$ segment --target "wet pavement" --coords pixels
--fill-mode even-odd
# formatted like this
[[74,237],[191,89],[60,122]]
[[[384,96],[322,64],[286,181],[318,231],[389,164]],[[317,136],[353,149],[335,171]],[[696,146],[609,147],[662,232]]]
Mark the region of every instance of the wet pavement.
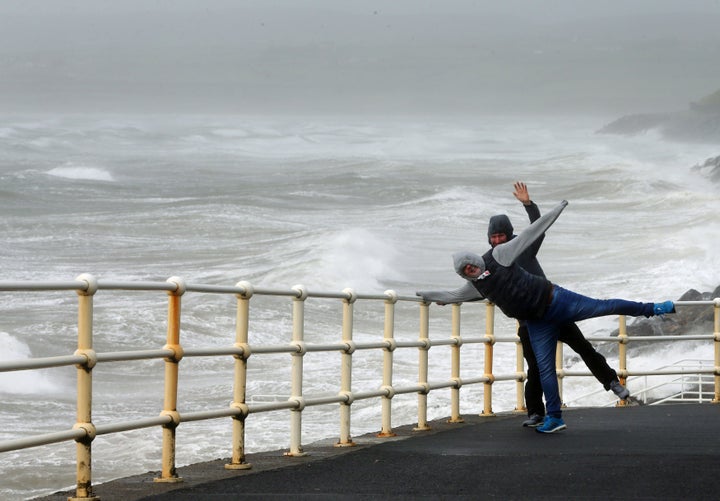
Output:
[[[494,417],[464,415],[465,423],[431,422],[431,431],[413,431],[412,426],[396,427],[397,437],[379,439],[373,435],[352,438],[358,446],[338,448],[330,440],[304,446],[305,457],[285,457],[282,450],[247,455],[253,469],[231,471],[224,468],[228,458],[179,468],[180,483],[157,483],[152,480],[160,474],[152,472],[93,486],[94,492],[102,501],[259,499],[278,498],[325,499],[550,499],[719,499],[718,462],[720,458],[720,405],[706,403],[623,407],[570,409],[563,413],[569,429],[545,436],[521,425],[526,416],[516,413],[500,414]],[[56,501],[75,494],[72,490],[37,499]]]

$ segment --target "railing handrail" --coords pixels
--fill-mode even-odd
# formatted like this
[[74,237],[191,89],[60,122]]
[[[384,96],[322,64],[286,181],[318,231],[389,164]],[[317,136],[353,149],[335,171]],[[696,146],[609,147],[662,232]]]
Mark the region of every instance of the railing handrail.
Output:
[[[300,285],[287,289],[262,288],[243,281],[231,286],[185,282],[176,276],[164,281],[138,281],[98,280],[87,273],[68,281],[0,281],[0,292],[76,291],[78,299],[78,348],[74,354],[0,362],[0,373],[76,365],[78,378],[77,421],[72,429],[0,442],[0,452],[72,440],[77,443],[77,480],[76,499],[92,498],[91,447],[95,436],[149,427],[160,426],[163,432],[162,472],[157,481],[178,481],[175,469],[175,429],[183,422],[230,417],[233,425],[232,459],[226,469],[246,469],[244,450],[245,419],[251,414],[289,409],[291,418],[290,456],[303,454],[301,442],[301,413],[307,406],[340,405],[341,415],[339,446],[353,445],[350,435],[350,408],[355,401],[380,398],[382,405],[382,422],[380,436],[392,436],[392,397],[402,394],[418,394],[417,430],[427,430],[427,397],[433,391],[446,388],[451,391],[450,422],[461,422],[459,399],[461,387],[483,384],[482,415],[492,416],[492,384],[501,381],[515,381],[517,386],[517,410],[525,409],[522,393],[525,376],[518,335],[495,335],[494,306],[486,301],[473,302],[486,308],[485,334],[481,336],[462,336],[460,328],[460,304],[451,306],[452,333],[450,337],[432,338],[429,327],[429,304],[416,296],[402,296],[391,290],[378,294],[360,294],[351,289],[339,291],[311,291]],[[168,298],[167,340],[165,346],[127,351],[96,351],[93,347],[93,299],[98,291],[128,291],[165,292]],[[130,421],[94,423],[92,419],[92,372],[97,363],[163,359],[165,366],[165,397],[161,414]],[[232,357],[235,365],[233,401],[228,408],[178,413],[177,379],[183,357]],[[183,347],[180,341],[180,306],[182,298],[188,292],[202,294],[229,294],[237,297],[235,341],[220,346]],[[292,362],[291,389],[287,399],[261,403],[246,400],[247,361],[250,355],[289,353]],[[247,335],[251,297],[260,295],[286,297],[293,301],[293,338],[286,343],[274,344],[251,343]],[[308,298],[339,300],[343,303],[342,337],[328,342],[306,342],[304,338],[304,304]],[[310,394],[303,391],[303,356],[310,352],[338,352],[342,358],[339,392]],[[669,342],[695,340],[713,341],[716,357],[720,357],[720,297],[713,300],[676,302],[677,307],[702,305],[714,307],[714,333],[705,335],[673,336],[627,336],[624,327],[624,317],[620,316],[620,331],[617,337],[589,337],[589,341],[610,341],[619,343],[621,350],[630,342]],[[358,300],[383,301],[385,310],[383,337],[375,341],[353,341],[353,306]],[[383,380],[379,388],[354,388],[352,381],[352,354],[360,350],[383,350]],[[395,305],[399,302],[418,304],[420,325],[415,339],[395,339]],[[399,349],[415,349],[419,353],[417,382],[393,381],[393,353]],[[428,353],[433,347],[449,347],[452,360],[451,372],[446,379],[430,380],[428,374]],[[463,345],[483,345],[485,352],[485,364],[468,377],[460,375],[460,351]],[[516,366],[504,372],[493,371],[493,346],[497,343],[514,343],[518,354]],[[629,376],[687,374],[683,370],[667,367],[649,371],[627,369],[626,354],[622,352],[618,374],[623,381]],[[700,368],[692,373],[715,375],[715,401],[720,395],[720,360],[714,366]],[[590,375],[582,371],[566,371],[561,368],[558,372],[559,378]]]
[[[697,359],[682,359],[669,364],[664,365],[651,370],[640,371],[628,371],[627,382],[635,381],[645,376],[662,376],[673,375],[682,376],[669,381],[665,381],[652,386],[648,386],[634,391],[635,397],[639,396],[647,403],[645,396],[650,392],[654,390],[676,384],[678,381],[683,382],[686,376],[695,375],[706,378],[709,376],[717,376],[717,371],[713,360]],[[569,405],[605,392],[605,390],[597,390],[580,395],[565,403]],[[563,377],[572,376],[590,376],[593,374],[588,371],[568,371],[566,370],[561,372]],[[660,399],[655,403],[662,403],[667,399]],[[683,336],[672,336],[672,338],[678,338]]]

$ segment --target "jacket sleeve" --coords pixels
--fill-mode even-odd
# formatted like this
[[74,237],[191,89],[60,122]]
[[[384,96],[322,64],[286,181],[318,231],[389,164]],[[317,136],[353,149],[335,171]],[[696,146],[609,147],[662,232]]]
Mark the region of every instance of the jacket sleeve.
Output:
[[541,217],[541,214],[538,206],[532,201],[531,201],[530,205],[522,205],[525,209],[529,219],[530,223],[532,223]]
[[[532,223],[539,219],[541,215],[539,208],[535,203],[531,201],[530,205],[522,205],[525,209],[529,219],[530,223]],[[537,255],[544,240],[545,235],[543,234],[525,250],[526,256],[528,256],[528,259],[533,258]]]
[[421,296],[425,302],[434,302],[442,304],[448,304],[475,301],[485,299],[480,293],[468,280],[463,286],[457,289],[448,291],[417,291],[416,295]]
[[564,200],[549,212],[542,216],[525,229],[515,238],[503,244],[498,245],[493,249],[492,254],[493,258],[502,266],[509,266],[528,248],[543,235],[548,228],[553,224],[567,205],[567,201]]

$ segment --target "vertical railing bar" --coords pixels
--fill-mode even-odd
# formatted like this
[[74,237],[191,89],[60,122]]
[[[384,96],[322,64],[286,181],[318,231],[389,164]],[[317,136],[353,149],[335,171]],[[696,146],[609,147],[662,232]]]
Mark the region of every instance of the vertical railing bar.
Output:
[[252,468],[252,464],[245,461],[245,420],[248,415],[248,407],[246,403],[247,369],[247,360],[251,353],[249,345],[249,302],[254,293],[254,288],[248,281],[237,282],[236,287],[240,288],[245,292],[236,294],[237,301],[236,316],[236,337],[234,346],[242,349],[242,355],[235,355],[234,370],[233,402],[230,407],[241,409],[241,414],[232,416],[232,455],[231,462],[224,465],[225,469],[232,470],[243,470]]
[[423,345],[418,348],[418,382],[419,386],[424,387],[423,391],[418,392],[418,406],[417,410],[418,420],[414,431],[426,431],[431,429],[427,421],[427,403],[429,388],[429,371],[428,367],[429,363],[429,351],[431,347],[429,336],[429,304],[422,302],[420,310],[419,341]]
[[[389,289],[386,293],[384,323],[384,341],[388,344],[383,349],[383,380],[381,388],[386,392],[381,401],[381,431],[376,435],[379,437],[392,437],[396,435],[392,430],[392,409],[391,404],[394,394],[393,385],[393,353],[397,346],[394,336],[394,306],[398,299],[397,294]],[[422,314],[423,307],[428,308],[427,303],[421,303],[420,309]]]
[[167,282],[176,284],[175,290],[167,292],[168,296],[167,328],[166,343],[164,348],[172,351],[173,355],[165,358],[165,380],[163,409],[160,414],[172,418],[169,422],[162,426],[162,463],[161,476],[153,478],[155,482],[170,483],[182,482],[182,478],[178,476],[176,468],[176,429],[180,421],[180,417],[177,410],[179,367],[179,363],[183,356],[183,352],[180,340],[181,298],[187,289],[182,278],[176,277],[170,277]]
[[287,456],[302,456],[306,455],[303,451],[301,442],[302,430],[302,413],[304,409],[303,392],[303,358],[305,354],[304,341],[304,311],[305,301],[308,296],[307,289],[301,285],[297,285],[293,287],[297,294],[293,299],[293,325],[292,338],[293,344],[297,345],[298,350],[291,354],[292,360],[292,368],[291,395],[290,399],[296,403],[296,407],[292,409],[290,414],[291,424],[290,450],[284,454]]
[[93,495],[92,482],[92,443],[96,434],[96,430],[92,420],[92,370],[97,362],[97,357],[93,348],[93,298],[98,288],[97,281],[91,274],[82,274],[76,280],[86,282],[87,288],[77,290],[78,298],[78,347],[74,355],[80,355],[86,357],[86,362],[82,364],[77,364],[77,383],[76,422],[72,429],[83,429],[86,433],[84,437],[76,439],[76,488],[75,497],[68,498],[69,501],[90,500],[100,499]]
[[564,407],[563,396],[564,363],[563,348],[563,344],[561,341],[557,341],[556,345],[555,364],[556,371],[556,375],[558,382],[558,390],[560,398],[561,403]]
[[357,294],[350,288],[342,290],[348,296],[343,300],[342,331],[342,341],[349,347],[341,353],[341,374],[340,395],[346,396],[346,400],[340,404],[340,434],[339,441],[334,445],[338,447],[356,446],[351,437],[351,407],[353,399],[352,392],[352,357],[354,352],[353,333],[353,312],[354,304],[357,299]]
[[451,415],[448,422],[453,423],[459,423],[464,422],[460,412],[460,389],[462,382],[460,377],[461,369],[461,354],[460,352],[462,344],[461,329],[461,303],[453,303],[451,311],[451,336],[457,343],[451,347],[451,379],[457,382],[457,387],[451,388]]
[[[624,315],[619,315],[619,322],[618,341],[619,345],[618,352],[619,365],[618,376],[620,383],[625,386],[627,383],[627,344],[628,340],[627,329],[627,317]],[[616,406],[624,406],[629,405],[628,400],[618,400]]]
[[488,378],[487,382],[483,383],[484,392],[483,399],[483,409],[481,416],[489,417],[494,415],[492,408],[492,385],[494,381],[493,368],[493,347],[495,342],[494,331],[494,304],[490,302],[486,302],[486,309],[485,336],[488,340],[484,345],[484,376]]

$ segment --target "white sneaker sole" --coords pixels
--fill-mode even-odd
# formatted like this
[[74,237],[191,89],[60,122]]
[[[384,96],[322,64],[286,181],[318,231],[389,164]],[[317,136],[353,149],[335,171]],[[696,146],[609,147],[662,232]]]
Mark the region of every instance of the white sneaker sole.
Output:
[[558,426],[550,430],[543,430],[539,428],[541,427],[536,427],[535,430],[540,433],[543,433],[548,434],[557,432],[563,430],[564,430],[568,427],[564,424],[559,426]]

